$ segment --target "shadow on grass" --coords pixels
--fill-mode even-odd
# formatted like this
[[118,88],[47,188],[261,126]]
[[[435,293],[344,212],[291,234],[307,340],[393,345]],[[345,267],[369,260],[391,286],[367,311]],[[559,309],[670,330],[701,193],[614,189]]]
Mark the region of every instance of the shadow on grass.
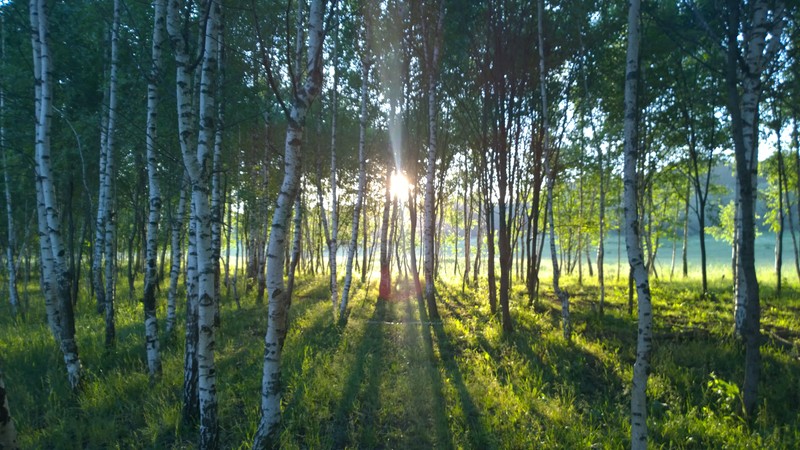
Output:
[[[470,393],[456,359],[457,348],[452,342],[449,336],[444,329],[444,325],[441,322],[423,326],[422,334],[426,349],[432,361],[434,357],[431,329],[435,335],[442,366],[448,379],[452,381],[464,414],[463,419],[467,435],[467,439],[472,448],[478,449],[493,448],[493,443],[481,419],[481,412]],[[443,400],[445,394],[443,384],[438,370],[432,369],[432,381],[438,393],[437,412],[441,411],[442,416],[441,420],[445,420],[444,416],[446,412]],[[418,302],[420,317],[423,323],[428,322],[425,306],[422,302]],[[446,448],[452,448],[452,439],[447,426],[446,443]],[[455,311],[447,301],[442,302],[451,314]]]
[[[381,326],[367,326],[355,352],[356,356],[345,384],[340,401],[334,413],[330,430],[334,448],[343,448],[351,446],[366,448],[379,448],[378,435],[378,413],[380,409],[380,374],[384,357],[384,331]],[[388,301],[378,298],[370,322],[384,322],[387,316]],[[358,430],[362,434],[354,441],[353,433]]]
[[[419,340],[422,339],[424,346],[423,370],[430,380],[431,394],[430,399],[432,409],[431,413],[434,429],[434,441],[428,443],[427,447],[436,447],[448,449],[453,448],[452,438],[448,421],[448,414],[445,402],[445,390],[440,371],[436,363],[436,357],[434,351],[429,321],[424,303],[417,298],[417,303],[420,322],[420,326],[408,326],[404,329],[411,348],[421,348]],[[408,298],[404,300],[407,318],[413,317],[412,299]],[[411,297],[416,297],[413,292]]]

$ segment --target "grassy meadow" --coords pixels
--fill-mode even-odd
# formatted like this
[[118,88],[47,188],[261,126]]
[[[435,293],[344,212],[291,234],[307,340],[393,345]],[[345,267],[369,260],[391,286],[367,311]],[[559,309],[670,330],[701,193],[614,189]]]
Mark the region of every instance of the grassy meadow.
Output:
[[[291,309],[291,325],[283,356],[284,413],[279,445],[284,449],[321,448],[485,449],[490,448],[615,449],[629,447],[629,390],[637,329],[635,318],[627,314],[627,280],[615,281],[614,266],[609,266],[606,315],[596,314],[596,280],[568,277],[565,281],[572,298],[573,342],[566,342],[561,335],[559,307],[545,278],[540,309],[528,308],[523,285],[513,287],[512,312],[516,328],[512,336],[503,336],[499,320],[489,313],[484,284],[462,292],[460,282],[444,280],[439,284],[441,322],[431,323],[413,295],[411,284],[400,279],[393,300],[377,300],[377,273],[365,285],[355,285],[350,319],[344,327],[333,320],[325,278],[302,277]],[[737,414],[742,404],[738,387],[743,378],[743,346],[731,336],[732,321],[730,277],[722,277],[721,263],[710,276],[714,299],[700,298],[699,277],[653,280],[655,343],[648,392],[651,448],[701,449],[716,448],[800,448],[800,313],[800,285],[788,269],[783,294],[776,298],[768,267],[761,271],[764,340],[759,415],[748,423]],[[62,359],[45,323],[44,309],[35,286],[30,286],[30,310],[14,322],[5,303],[0,310],[0,363],[4,369],[12,410],[23,448],[90,449],[127,448],[187,449],[196,446],[196,426],[180,422],[183,355],[181,324],[173,337],[162,338],[163,378],[150,385],[146,369],[142,307],[120,284],[117,317],[118,344],[113,351],[103,348],[104,323],[84,291],[76,313],[78,343],[85,372],[84,388],[75,395],[68,388]],[[218,397],[222,448],[249,448],[257,424],[267,305],[255,305],[253,292],[243,297],[240,310],[230,297],[223,298],[221,326],[217,336]],[[158,312],[163,330],[165,289]]]

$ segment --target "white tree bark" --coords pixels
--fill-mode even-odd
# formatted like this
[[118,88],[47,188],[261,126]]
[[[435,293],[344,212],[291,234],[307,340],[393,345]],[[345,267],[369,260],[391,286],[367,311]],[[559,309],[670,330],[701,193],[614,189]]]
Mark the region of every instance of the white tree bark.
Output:
[[215,291],[216,276],[211,228],[212,215],[209,203],[209,195],[212,146],[215,138],[215,123],[216,113],[215,100],[218,41],[220,34],[220,3],[215,0],[211,0],[210,9],[205,29],[205,44],[201,75],[199,104],[200,124],[196,154],[184,153],[184,164],[187,168],[192,184],[192,199],[195,209],[196,242],[198,283],[198,383],[200,422],[200,437],[199,448],[204,449],[212,449],[218,447],[218,435],[215,363],[214,359],[216,298]]
[[426,37],[425,52],[428,75],[427,83],[428,117],[428,128],[429,134],[427,154],[424,211],[423,241],[424,252],[425,295],[429,319],[434,321],[439,318],[435,297],[434,275],[435,253],[434,237],[435,231],[435,194],[434,185],[436,173],[437,133],[437,111],[436,88],[437,87],[441,45],[441,39],[445,9],[444,2],[440,0],[435,32]]
[[224,61],[223,63],[224,34],[222,28],[222,16],[220,16],[220,27],[217,40],[217,75],[216,86],[219,99],[216,110],[216,128],[214,136],[214,142],[212,162],[211,187],[211,207],[212,221],[211,225],[213,254],[212,258],[215,277],[214,298],[214,322],[217,327],[220,323],[220,281],[221,275],[220,266],[224,201],[221,181],[224,107],[222,93]]
[[98,207],[95,225],[95,236],[93,246],[92,277],[93,287],[97,302],[97,313],[102,314],[105,308],[105,287],[103,279],[103,257],[105,250],[105,235],[106,203],[105,186],[107,185],[106,176],[106,145],[107,115],[103,115],[101,121],[99,165],[98,170],[99,175],[98,188]]
[[173,217],[171,227],[171,259],[170,279],[168,291],[167,316],[166,319],[166,334],[171,335],[174,329],[176,318],[176,310],[177,286],[180,273],[182,257],[182,251],[183,221],[186,214],[186,201],[188,182],[184,176],[180,189],[180,193],[178,205]]
[[[182,415],[185,422],[194,422],[198,416],[199,410],[197,355],[198,347],[198,300],[196,233],[196,224],[195,220],[189,220],[188,227],[186,273],[186,310],[185,331],[183,395]],[[195,210],[194,203],[189,201],[190,216],[195,216]]]
[[652,347],[652,312],[648,273],[645,266],[638,225],[636,164],[638,153],[637,114],[637,91],[639,78],[640,6],[640,0],[630,0],[629,5],[625,87],[624,94],[624,211],[626,232],[625,237],[628,260],[632,270],[637,290],[638,302],[638,336],[631,391],[631,449],[647,449],[647,413],[646,390],[649,368],[649,360]]
[[[153,26],[151,60],[151,67],[148,80],[147,97],[146,150],[149,196],[149,208],[146,243],[146,255],[143,303],[146,347],[149,375],[152,379],[161,375],[160,345],[158,334],[158,323],[156,313],[156,298],[155,294],[158,281],[157,264],[157,245],[160,214],[162,204],[156,152],[157,138],[158,85],[161,76],[162,58],[162,49],[166,17],[166,0],[153,0],[154,17]],[[174,320],[174,296],[173,294],[172,312]]]
[[[194,149],[193,109],[190,82],[192,69],[187,51],[188,46],[181,32],[180,16],[184,7],[183,2],[176,0],[171,2],[168,12],[167,27],[175,51],[177,71],[177,94],[180,140],[184,164],[190,182],[192,195],[190,234],[189,271],[196,263],[196,271],[188,274],[187,336],[184,373],[184,412],[188,417],[193,414],[194,404],[193,391],[195,378],[197,401],[200,418],[200,435],[199,448],[205,449],[218,447],[218,433],[215,366],[214,355],[216,325],[214,320],[216,308],[214,257],[211,227],[212,215],[209,203],[211,152],[215,137],[216,110],[214,101],[218,52],[218,42],[221,26],[219,1],[209,0],[207,16],[202,31],[203,35],[202,62],[199,85],[199,131]],[[191,324],[195,307],[197,322],[196,328]],[[191,350],[196,350],[196,366],[192,355]],[[196,349],[193,343],[196,331]],[[194,237],[194,247],[190,244]]]
[[105,336],[105,347],[114,347],[116,338],[114,310],[116,271],[116,237],[115,214],[115,201],[112,183],[115,178],[114,142],[115,138],[117,105],[119,24],[120,7],[119,0],[114,0],[114,9],[111,34],[111,60],[106,133],[103,144],[105,157],[105,175],[101,193],[104,197],[104,236],[103,241],[105,248],[105,285],[104,306],[106,331]]
[[[337,129],[338,101],[338,85],[339,77],[337,67],[338,57],[338,26],[334,33],[337,33],[334,37],[334,44],[332,65],[334,73],[334,80],[332,92],[331,146],[330,155],[331,153],[330,177],[331,185],[330,240],[328,243],[329,250],[330,282],[331,296],[334,312],[337,308],[338,292],[337,259],[338,247],[338,207],[337,184],[337,170],[336,151]],[[339,20],[339,17],[333,20]]]
[[[776,2],[775,9],[772,13],[773,17],[769,17],[769,7],[766,1],[755,1],[750,9],[752,15],[748,19],[750,23],[745,34],[743,46],[744,50],[742,55],[746,68],[741,75],[741,93],[737,107],[740,111],[741,121],[741,145],[745,166],[750,173],[747,177],[751,183],[752,201],[755,205],[757,195],[758,135],[759,107],[763,85],[762,74],[777,52],[784,21],[784,9],[783,2]],[[746,322],[748,295],[747,277],[742,275],[734,277],[735,287],[734,330],[736,335],[743,335]],[[740,231],[743,226],[741,189],[737,189],[736,195],[737,212],[735,225]],[[736,251],[736,274],[742,274],[747,262],[742,259],[740,250]],[[739,248],[743,243],[741,237],[743,233],[739,231],[735,244]],[[729,2],[729,8],[738,7],[739,2]],[[771,35],[769,45],[766,38],[769,33]],[[737,177],[737,182],[741,182],[743,178]],[[739,56],[738,45],[736,51]]]
[[[8,150],[6,146],[5,131],[5,94],[4,83],[0,82],[0,151],[2,155],[5,201],[6,199],[7,233],[6,258],[8,277],[9,301],[14,316],[18,315],[20,303],[18,291],[14,250],[16,246],[16,237],[13,219],[13,213],[12,200],[10,190],[10,178],[8,172]],[[0,61],[5,62],[5,15],[0,15],[0,57]]]
[[267,252],[267,265],[266,280],[269,299],[268,327],[265,337],[265,349],[261,393],[261,415],[253,446],[254,450],[266,448],[270,441],[275,438],[281,416],[280,361],[282,343],[286,333],[286,317],[290,300],[284,286],[284,257],[286,249],[286,233],[294,199],[297,194],[300,174],[301,146],[305,122],[309,107],[320,91],[322,82],[322,63],[323,21],[326,1],[322,0],[313,0],[310,7],[308,27],[308,43],[305,81],[302,85],[298,82],[288,119],[288,125],[285,143],[284,168],[284,175],[273,216]]
[[14,423],[10,412],[7,394],[2,370],[0,367],[0,449],[7,450],[16,450],[20,448],[17,439],[17,435]]
[[319,205],[320,220],[323,230],[323,235],[329,254],[329,265],[330,269],[329,286],[331,293],[332,310],[335,316],[337,305],[337,299],[333,294],[336,290],[334,284],[336,281],[335,272],[336,274],[335,263],[335,247],[332,242],[330,229],[327,215],[325,211],[322,186],[321,182],[322,178],[321,160],[319,157],[316,162],[316,179],[317,201]]
[[549,119],[547,99],[543,28],[544,0],[538,0],[538,33],[539,71],[543,121],[543,151],[545,156],[544,167],[547,178],[547,191],[546,212],[549,225],[549,241],[553,270],[553,288],[561,304],[562,316],[562,327],[563,335],[566,340],[571,340],[571,329],[568,292],[560,287],[560,269],[556,247],[553,207],[553,195],[556,173],[556,150],[550,147],[549,130]]
[[[780,41],[786,18],[784,3],[780,1],[771,4],[764,0],[756,0],[745,7],[737,0],[728,0],[727,5],[728,9],[726,37],[727,61],[725,73],[727,92],[727,107],[730,115],[735,154],[737,186],[737,232],[735,248],[735,276],[736,290],[735,331],[743,337],[746,349],[745,364],[745,376],[742,390],[745,414],[752,417],[756,413],[758,385],[760,376],[760,301],[754,257],[755,237],[755,202],[756,198],[759,104],[764,81],[763,74],[781,47]],[[744,36],[740,35],[740,29],[744,29]]]
[[345,276],[339,308],[339,318],[346,317],[349,294],[352,282],[352,273],[357,245],[360,218],[363,206],[366,187],[366,136],[368,120],[367,112],[369,88],[368,88],[370,67],[372,62],[369,52],[369,45],[371,34],[368,22],[369,18],[364,17],[365,36],[364,47],[361,58],[361,73],[362,77],[359,128],[359,182],[356,203],[354,207],[352,226],[345,271]]
[[34,75],[36,80],[35,101],[36,126],[35,135],[35,169],[37,193],[40,241],[44,238],[45,242],[40,245],[42,252],[41,258],[43,269],[42,278],[44,282],[43,290],[46,300],[50,296],[52,322],[57,322],[58,340],[63,354],[70,386],[74,389],[78,388],[81,378],[81,368],[75,336],[74,318],[71,299],[69,274],[66,264],[60,230],[60,223],[50,161],[50,129],[52,114],[52,95],[48,23],[46,3],[44,0],[30,0],[30,15],[32,38]]

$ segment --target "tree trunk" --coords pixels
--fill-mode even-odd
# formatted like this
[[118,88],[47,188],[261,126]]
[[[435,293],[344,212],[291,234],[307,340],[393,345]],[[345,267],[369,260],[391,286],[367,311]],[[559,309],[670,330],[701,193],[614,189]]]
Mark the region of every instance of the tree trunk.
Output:
[[[571,338],[571,329],[569,307],[569,293],[560,287],[560,268],[556,250],[553,205],[553,192],[555,184],[557,151],[550,146],[549,133],[549,125],[546,82],[543,18],[544,14],[544,0],[538,0],[538,33],[540,85],[543,122],[543,151],[545,155],[545,172],[547,176],[547,216],[549,223],[549,236],[550,248],[553,270],[553,288],[561,304],[562,316],[562,329],[564,337],[568,342]],[[580,244],[577,253],[580,255]]]
[[775,255],[775,260],[774,264],[777,277],[776,290],[776,296],[780,298],[782,287],[783,242],[785,218],[783,198],[784,200],[784,190],[783,192],[785,168],[782,151],[780,138],[782,121],[777,106],[775,112],[777,126],[775,130],[777,137],[776,153],[778,165],[778,229],[776,234]]
[[158,324],[156,313],[156,287],[158,283],[157,264],[157,244],[161,205],[160,184],[158,176],[156,151],[157,135],[158,81],[161,75],[162,60],[161,49],[164,39],[163,33],[166,19],[166,0],[153,0],[154,16],[152,42],[151,68],[148,80],[147,99],[146,151],[149,194],[149,209],[147,233],[146,266],[145,274],[143,303],[147,358],[150,379],[154,379],[161,375],[161,364],[159,347]]
[[[287,332],[286,317],[290,300],[284,286],[283,260],[286,249],[286,233],[294,199],[297,194],[300,175],[301,151],[302,140],[306,117],[311,104],[318,94],[322,84],[322,66],[323,20],[325,5],[324,0],[312,0],[310,7],[308,24],[307,77],[302,86],[298,81],[296,91],[288,118],[288,125],[285,143],[284,166],[284,176],[274,211],[267,253],[267,289],[269,297],[269,307],[262,378],[260,419],[253,445],[253,449],[263,449],[276,440],[281,414],[280,358],[281,346]],[[302,21],[298,21],[298,28],[302,26]]]
[[476,241],[476,248],[473,271],[473,278],[472,282],[473,286],[477,286],[480,269],[481,255],[481,245],[483,240],[481,222],[483,218],[483,201],[479,199],[478,204],[477,224]]
[[[188,224],[188,237],[186,271],[186,307],[184,359],[184,369],[182,413],[184,423],[193,423],[198,419],[199,409],[197,355],[198,336],[197,267],[196,232],[196,225],[194,220],[190,220]],[[193,202],[190,202],[190,216],[195,216],[195,208]]]
[[[200,423],[199,449],[217,448],[218,444],[215,356],[216,277],[212,236],[212,212],[209,203],[212,149],[214,144],[217,111],[215,107],[216,74],[218,66],[218,43],[221,33],[221,8],[217,1],[211,0],[204,28],[202,62],[199,86],[199,131],[195,149],[191,145],[193,132],[190,108],[187,101],[189,58],[187,51],[188,46],[180,32],[179,17],[182,5],[178,2],[170,3],[168,27],[175,49],[177,72],[177,99],[179,115],[179,128],[183,161],[191,184],[192,194],[192,224],[195,244],[193,251],[196,262],[196,279],[189,282],[196,285],[197,331],[197,389]],[[187,363],[190,344],[187,339]],[[189,333],[189,320],[187,320],[187,337]],[[185,378],[194,376],[188,373]]]
[[183,220],[186,214],[186,201],[188,186],[188,181],[184,175],[181,183],[179,200],[176,211],[173,217],[171,227],[171,259],[170,279],[168,291],[168,296],[166,326],[166,335],[172,335],[174,329],[176,318],[176,302],[178,281],[181,269],[182,255]]
[[687,187],[687,190],[685,198],[684,219],[683,230],[682,255],[682,274],[683,278],[688,278],[688,258],[687,254],[688,246],[689,224],[690,191],[690,187]]
[[[351,233],[345,269],[345,278],[341,296],[339,316],[341,320],[346,317],[352,278],[353,264],[356,254],[360,218],[363,206],[366,188],[366,137],[368,121],[368,94],[369,72],[372,60],[368,50],[371,36],[368,19],[365,19],[365,36],[364,53],[361,57],[361,74],[362,78],[359,126],[359,182],[356,203],[354,207]],[[363,227],[366,229],[366,222]]]
[[43,291],[46,301],[50,301],[50,316],[51,328],[58,332],[56,338],[60,345],[66,366],[69,384],[73,390],[77,390],[81,380],[81,368],[75,334],[73,307],[70,296],[70,275],[65,262],[60,227],[61,223],[57,208],[57,202],[51,165],[50,142],[50,134],[52,110],[51,58],[48,40],[48,22],[46,2],[42,0],[31,0],[29,9],[31,26],[35,85],[35,112],[36,116],[35,139],[35,171],[37,192],[39,229],[42,254],[40,259],[42,266]]
[[602,145],[598,145],[597,149],[599,180],[598,184],[599,192],[598,223],[599,231],[599,238],[597,250],[597,258],[596,260],[599,291],[599,300],[598,311],[601,316],[604,314],[605,300],[605,272],[604,268],[605,246],[604,242],[605,236],[605,208],[606,204],[605,195],[605,172]]
[[[4,190],[6,205],[7,227],[7,235],[8,241],[6,247],[6,258],[8,277],[9,301],[12,310],[12,314],[16,317],[19,311],[20,303],[17,285],[17,274],[15,261],[14,250],[17,244],[13,216],[12,199],[10,189],[10,179],[8,171],[8,149],[6,148],[5,131],[5,91],[4,84],[0,84],[0,151],[2,154]],[[3,66],[5,65],[5,15],[0,15],[0,56]],[[0,438],[0,447],[3,442]],[[11,431],[13,432],[13,423]]]
[[637,93],[639,78],[640,4],[640,0],[629,0],[628,30],[624,103],[624,204],[627,254],[638,296],[638,336],[631,391],[631,446],[634,450],[647,448],[647,411],[646,390],[652,346],[652,312],[648,272],[645,266],[639,233],[637,207],[637,185],[636,162],[638,158],[638,139],[636,118],[638,114]]
[[[327,216],[324,206],[322,185],[321,182],[322,174],[320,158],[316,158],[316,171],[317,177],[316,181],[317,199],[319,206],[320,220],[322,224],[326,245],[328,250],[330,274],[329,279],[329,285],[331,296],[332,310],[335,316],[337,308],[337,304],[336,273],[335,245],[332,239]],[[333,204],[332,209],[337,208]]]
[[387,170],[385,185],[384,203],[381,226],[380,253],[380,271],[379,298],[386,300],[391,299],[391,281],[389,243],[389,233],[390,211],[391,202],[390,187],[390,172]]
[[338,28],[334,36],[332,62],[333,71],[334,69],[332,92],[331,144],[330,153],[331,157],[330,170],[331,192],[331,215],[330,219],[331,229],[329,245],[330,275],[330,279],[331,297],[333,306],[334,315],[337,308],[338,292],[337,258],[338,250],[338,238],[339,218],[338,214],[339,202],[337,188],[337,163],[336,152],[337,130],[338,98],[338,92],[339,72],[337,68],[338,56]]
[[[755,269],[755,212],[758,136],[759,100],[764,82],[762,75],[779,50],[785,18],[785,11],[780,1],[770,13],[768,1],[756,0],[745,10],[748,15],[743,21],[740,2],[733,0],[727,0],[727,54],[725,76],[727,92],[727,108],[731,117],[731,121],[738,188],[738,209],[740,213],[740,232],[737,239],[737,271],[735,279],[737,287],[737,306],[745,312],[736,316],[737,328],[745,342],[745,376],[742,390],[745,414],[751,418],[755,417],[760,369],[760,304],[758,282]],[[741,44],[739,28],[746,29]],[[766,40],[767,34],[772,35],[768,44]],[[744,55],[740,49],[740,45],[744,48]]]
[[440,0],[438,4],[438,14],[432,17],[437,21],[434,33],[424,37],[424,46],[427,72],[428,140],[424,210],[423,244],[425,253],[423,262],[425,277],[425,294],[429,320],[438,320],[439,316],[436,303],[434,282],[435,268],[435,256],[434,235],[436,223],[435,210],[436,198],[435,200],[434,182],[436,174],[437,136],[437,108],[436,89],[438,84],[441,40],[445,10],[445,2]]

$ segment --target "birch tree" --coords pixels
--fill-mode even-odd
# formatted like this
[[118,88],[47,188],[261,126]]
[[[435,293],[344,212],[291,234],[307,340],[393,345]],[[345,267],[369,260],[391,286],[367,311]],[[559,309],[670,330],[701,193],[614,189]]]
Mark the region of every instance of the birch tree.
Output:
[[38,227],[41,253],[40,258],[42,269],[42,290],[48,311],[48,320],[63,354],[70,386],[74,390],[78,388],[81,380],[81,367],[75,333],[73,307],[70,296],[70,275],[67,267],[60,229],[61,225],[57,204],[51,165],[50,134],[53,104],[52,106],[51,56],[49,45],[48,12],[45,0],[31,0],[29,6],[35,86],[35,167]]
[[[190,88],[192,66],[188,52],[188,46],[180,26],[179,17],[184,7],[183,2],[177,0],[170,3],[167,27],[175,50],[177,71],[177,94],[180,140],[183,161],[191,188],[191,227],[194,234],[194,246],[189,255],[196,264],[195,273],[187,276],[191,283],[195,283],[196,295],[187,287],[187,317],[196,304],[197,318],[196,371],[198,403],[200,423],[200,448],[216,448],[218,444],[218,430],[214,349],[215,345],[216,279],[211,223],[212,215],[209,200],[212,163],[211,159],[214,142],[217,112],[215,105],[216,78],[221,22],[221,7],[218,1],[210,0],[202,5],[207,13],[200,29],[202,46],[198,61],[202,62],[199,77],[199,128],[195,144],[194,140],[193,117]],[[190,331],[191,321],[187,319],[187,336],[185,370],[185,403],[190,414],[193,401],[192,384],[195,374],[191,372],[190,347]]]
[[[293,95],[290,107],[281,102],[288,122],[284,150],[284,175],[274,211],[268,245],[266,279],[269,302],[267,329],[265,337],[265,350],[262,377],[260,418],[253,445],[253,449],[264,449],[276,438],[281,415],[280,360],[283,342],[287,331],[286,317],[290,300],[284,284],[284,260],[288,227],[293,203],[299,187],[302,139],[309,108],[319,93],[322,85],[322,64],[323,24],[326,2],[322,0],[312,0],[308,16],[308,33],[304,79],[300,79],[301,73],[295,72]],[[296,59],[300,62],[301,52],[297,52]]]
[[108,91],[108,107],[101,146],[101,152],[102,180],[99,194],[102,198],[98,212],[98,226],[102,225],[102,229],[98,231],[98,236],[102,231],[102,242],[96,242],[98,246],[102,245],[105,258],[105,288],[103,308],[105,319],[105,347],[114,347],[116,338],[114,302],[116,282],[116,231],[115,222],[116,218],[114,194],[112,185],[115,178],[115,162],[114,158],[117,106],[119,23],[120,4],[118,0],[114,0],[114,9],[111,34],[111,58],[110,75]]
[[745,8],[739,0],[728,0],[726,14],[726,59],[725,74],[727,107],[730,118],[734,147],[737,187],[736,279],[736,290],[735,328],[744,340],[746,349],[745,364],[745,375],[742,392],[745,414],[753,418],[757,404],[758,383],[760,376],[760,307],[758,282],[755,269],[755,209],[758,139],[759,105],[766,69],[781,48],[780,40],[785,20],[785,9],[782,1],[771,3],[764,0],[756,0]]
[[[151,379],[160,375],[161,367],[159,348],[158,325],[156,314],[156,298],[155,294],[158,280],[157,265],[157,244],[161,205],[160,185],[158,173],[158,164],[156,152],[157,138],[157,113],[159,97],[158,88],[162,67],[162,46],[164,42],[164,31],[166,23],[166,0],[156,0],[152,2],[154,11],[151,58],[151,67],[147,82],[146,152],[149,196],[149,208],[146,243],[146,254],[143,304],[148,368]],[[174,316],[174,300],[172,304]]]
[[436,95],[441,54],[442,32],[445,13],[445,3],[441,0],[434,5],[434,12],[423,18],[423,29],[433,26],[433,30],[424,34],[425,63],[427,71],[428,133],[428,141],[425,190],[423,240],[424,252],[425,295],[429,320],[435,320],[439,318],[435,297],[434,274],[435,250],[434,246],[435,220],[435,198],[434,183],[436,174],[437,138],[437,112],[438,105]]
[[[370,14],[369,8],[365,4],[362,14],[364,36],[360,58],[361,66],[361,86],[358,147],[359,151],[359,162],[358,189],[356,201],[354,208],[352,226],[345,269],[345,277],[339,307],[339,318],[344,318],[346,314],[352,280],[353,264],[356,252],[359,228],[359,221],[363,206],[366,188],[366,137],[368,121],[369,79],[372,57],[370,50],[371,33]],[[364,223],[365,229],[368,224]]]
[[330,168],[331,197],[330,226],[330,237],[328,243],[330,274],[330,282],[331,298],[334,310],[337,308],[338,292],[337,260],[338,242],[338,207],[337,182],[337,164],[336,153],[337,127],[339,76],[339,71],[337,65],[339,57],[338,52],[339,42],[338,21],[341,20],[337,17],[333,17],[337,22],[334,32],[333,53],[332,57],[333,79],[333,89],[331,95],[331,144],[330,155],[331,159]]
[[[5,102],[5,80],[0,82],[0,152],[2,155],[4,190],[6,205],[7,229],[6,261],[8,276],[9,302],[15,317],[18,313],[20,303],[17,285],[16,267],[14,253],[14,249],[16,246],[16,236],[13,215],[12,199],[10,189],[10,179],[8,169],[8,150],[6,141],[5,114],[6,109]],[[5,73],[5,63],[6,59],[5,42],[5,15],[0,15],[0,60],[2,64],[3,73]]]
[[542,108],[543,144],[543,151],[545,155],[545,172],[547,176],[547,183],[546,188],[547,192],[546,209],[547,219],[549,223],[549,237],[550,251],[553,268],[553,288],[561,304],[562,316],[562,329],[565,340],[571,340],[571,329],[569,311],[569,294],[560,285],[560,269],[556,247],[553,207],[553,194],[555,183],[557,150],[551,146],[550,140],[549,119],[547,100],[543,23],[544,9],[544,0],[538,0],[538,22],[539,72]]
[[178,280],[180,275],[182,256],[182,249],[183,223],[186,212],[186,200],[188,183],[184,174],[181,181],[179,198],[176,210],[173,215],[171,226],[170,243],[171,260],[170,269],[170,277],[168,291],[166,326],[166,334],[170,336],[173,332],[176,320],[176,308]]
[[636,286],[638,302],[638,335],[631,391],[631,446],[634,450],[647,448],[647,413],[646,390],[652,346],[652,311],[648,272],[645,265],[639,232],[637,206],[637,173],[636,169],[639,142],[636,119],[638,115],[637,93],[639,80],[639,50],[641,25],[640,18],[640,0],[630,0],[628,11],[628,27],[624,101],[624,170],[623,174],[624,198],[625,237],[628,260]]

